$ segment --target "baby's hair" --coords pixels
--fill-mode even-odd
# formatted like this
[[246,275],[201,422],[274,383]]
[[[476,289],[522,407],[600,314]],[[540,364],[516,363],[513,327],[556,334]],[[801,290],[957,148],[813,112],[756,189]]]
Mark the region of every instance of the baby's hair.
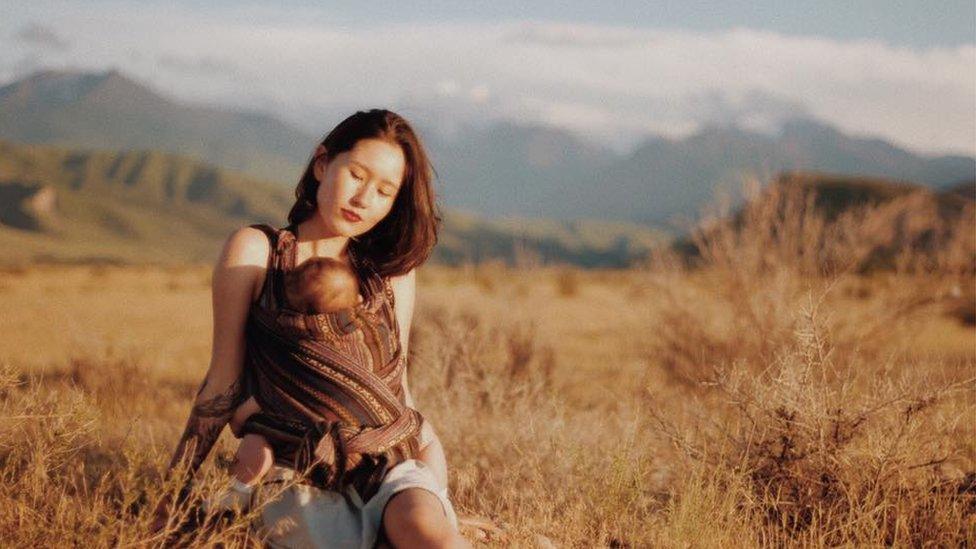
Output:
[[332,312],[340,309],[356,307],[359,299],[359,284],[356,275],[340,261],[331,258],[317,257],[305,261],[302,265],[285,274],[285,290],[287,301],[297,310],[308,313],[317,313]]

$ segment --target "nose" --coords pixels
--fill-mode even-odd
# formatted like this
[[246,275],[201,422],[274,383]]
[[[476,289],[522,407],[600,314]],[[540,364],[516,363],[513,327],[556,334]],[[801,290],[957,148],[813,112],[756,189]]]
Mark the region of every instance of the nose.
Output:
[[369,208],[374,199],[374,194],[370,190],[371,186],[368,184],[363,184],[352,197],[350,201],[351,204],[357,207],[365,209]]

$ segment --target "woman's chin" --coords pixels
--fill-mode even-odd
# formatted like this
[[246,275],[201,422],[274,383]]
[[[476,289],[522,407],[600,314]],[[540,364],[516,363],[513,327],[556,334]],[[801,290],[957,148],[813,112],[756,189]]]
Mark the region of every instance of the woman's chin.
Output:
[[323,235],[326,238],[341,237],[347,237],[355,236],[356,232],[350,225],[350,223],[340,217],[327,217],[320,214],[317,220]]
[[354,238],[362,234],[362,231],[358,230],[358,227],[350,223],[346,222],[343,224],[337,225],[336,229],[338,233],[342,236],[349,238]]
[[341,216],[341,213],[340,216],[333,226],[336,232],[346,237],[353,238],[357,237],[367,232],[367,230],[363,221],[350,221]]

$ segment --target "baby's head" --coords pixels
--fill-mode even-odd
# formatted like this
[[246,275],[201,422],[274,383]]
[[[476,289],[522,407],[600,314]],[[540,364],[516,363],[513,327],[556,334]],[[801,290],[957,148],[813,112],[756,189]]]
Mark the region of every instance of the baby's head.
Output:
[[284,284],[287,301],[297,310],[308,313],[324,313],[357,306],[359,299],[359,283],[354,273],[338,260],[320,257],[307,260],[301,266],[286,273]]

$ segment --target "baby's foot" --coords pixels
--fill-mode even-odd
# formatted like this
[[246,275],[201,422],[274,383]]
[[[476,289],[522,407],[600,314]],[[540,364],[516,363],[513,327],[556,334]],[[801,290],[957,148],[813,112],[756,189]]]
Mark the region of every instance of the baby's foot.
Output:
[[203,501],[203,509],[207,514],[213,513],[218,514],[226,512],[230,512],[240,514],[245,512],[249,509],[254,488],[244,483],[237,479],[233,479],[228,485],[212,498],[208,498]]

